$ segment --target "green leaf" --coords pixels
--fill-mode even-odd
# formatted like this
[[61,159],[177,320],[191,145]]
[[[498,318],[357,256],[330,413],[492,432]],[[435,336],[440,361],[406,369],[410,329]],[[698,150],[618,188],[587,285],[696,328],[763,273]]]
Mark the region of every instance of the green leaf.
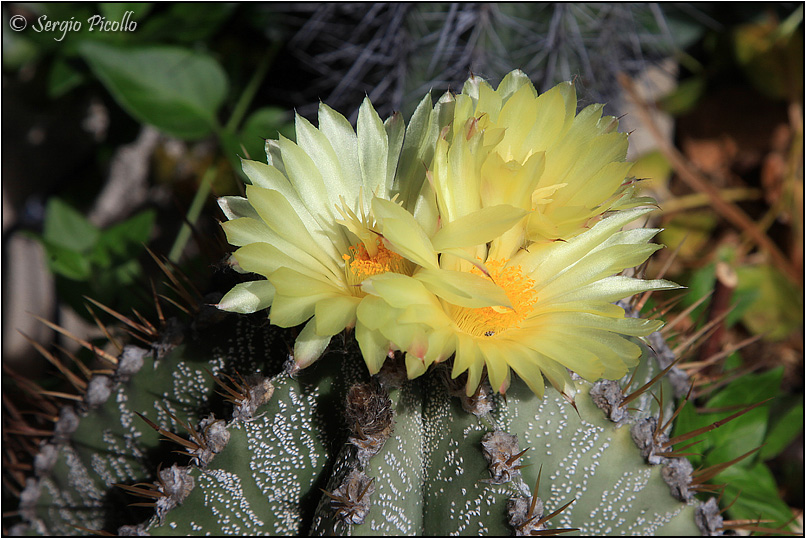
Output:
[[193,139],[205,136],[217,125],[216,112],[226,96],[228,85],[226,74],[219,64],[209,56],[183,48],[164,46],[132,47],[121,47],[94,42],[84,42],[79,47],[79,51],[97,76],[121,106],[140,121],[151,124],[165,132],[180,138]]
[[[711,414],[698,414],[693,402],[689,401],[683,407],[675,421],[672,431],[672,436],[674,437],[686,434],[713,422],[720,418],[713,418]],[[702,455],[706,454],[713,446],[712,440],[705,436],[699,436],[694,440],[701,440],[696,446],[696,454],[688,457],[692,464],[696,467],[702,462]]]
[[61,199],[51,198],[47,205],[44,226],[43,238],[52,245],[78,252],[88,252],[98,240],[99,230],[87,220],[83,215]]
[[147,210],[136,215],[127,220],[102,231],[94,247],[91,257],[92,263],[103,268],[108,268],[115,264],[123,263],[137,258],[142,251],[143,245],[148,241],[155,218],[154,210]]
[[760,462],[752,466],[746,466],[734,465],[716,476],[712,482],[716,484],[726,484],[723,499],[724,506],[732,501],[739,495],[736,501],[727,512],[729,519],[771,519],[776,522],[759,524],[765,527],[774,527],[782,525],[792,519],[792,512],[779,496],[775,479],[767,466]]
[[[775,17],[769,16],[763,20],[752,22],[738,26],[732,31],[734,53],[738,64],[743,70],[749,81],[762,93],[774,99],[790,99],[803,93],[804,66],[803,68],[804,42],[802,30],[803,6],[799,7],[789,17],[783,28]],[[799,26],[801,31],[795,31]]]
[[[31,39],[26,35],[22,35],[29,33],[7,31],[3,33],[2,64],[4,69],[10,72],[18,70],[24,65],[34,63],[43,52],[44,47],[39,44],[36,39]],[[5,28],[9,28],[10,21],[4,12],[2,23]]]
[[761,460],[768,460],[777,456],[788,446],[792,443],[803,430],[804,415],[802,399],[803,401],[803,395],[797,396],[798,402],[789,405],[780,412],[776,410],[771,415],[772,419],[765,438],[765,446],[760,450]]
[[663,110],[674,116],[679,116],[693,109],[704,93],[706,86],[704,77],[700,76],[696,76],[680,82],[675,90],[660,100],[660,104]]
[[[228,18],[234,11],[237,6],[233,3],[204,3],[193,2],[189,3],[174,3],[168,8],[167,12],[156,14],[144,21],[142,25],[137,27],[137,34],[141,39],[154,42],[167,41],[185,43],[190,43],[209,39]],[[137,12],[138,20],[141,13]]]
[[44,247],[49,268],[55,274],[61,275],[69,279],[80,281],[85,281],[90,277],[91,271],[90,260],[86,255],[58,244],[43,239],[42,243]]
[[85,76],[81,73],[72,67],[63,58],[57,58],[54,62],[50,70],[48,78],[48,94],[50,98],[54,99],[64,95],[74,88],[82,84],[85,80]]
[[[709,210],[704,211],[691,211],[672,217],[664,226],[658,237],[659,241],[666,245],[671,249],[679,249],[680,255],[683,259],[697,258],[711,240],[713,231],[718,223],[718,218]],[[710,264],[697,272],[710,271],[713,276],[714,265]],[[692,302],[699,297],[690,295]],[[712,290],[712,281],[708,286],[707,290]]]
[[[287,138],[294,139],[294,127],[290,120],[290,115],[283,109],[276,107],[264,107],[253,112],[246,121],[240,135],[240,140],[247,153],[244,157],[266,163],[265,139],[277,139],[278,132]],[[238,148],[238,154],[244,151]]]
[[110,251],[123,257],[131,258],[137,256],[142,250],[143,244],[148,242],[156,216],[155,210],[147,210],[137,214],[126,220],[103,231],[98,242],[108,247]]
[[100,12],[107,20],[114,21],[120,21],[127,11],[132,11],[133,15],[132,20],[137,20],[145,17],[151,10],[153,3],[135,2],[123,2],[119,3],[103,2],[98,4]]
[[[703,436],[709,438],[715,447],[706,457],[705,462],[709,465],[729,461],[763,444],[768,425],[770,404],[766,404],[736,418]],[[778,395],[783,372],[783,366],[761,374],[749,374],[733,382],[706,402],[706,408],[723,408],[748,406]],[[742,408],[711,415],[718,420],[736,412]],[[749,458],[755,460],[755,456]]]
[[[713,291],[716,281],[715,264],[711,263],[695,271],[687,282],[688,290],[681,303],[687,307],[692,305]],[[710,304],[710,298],[708,298],[688,316],[693,320],[702,320]],[[670,245],[663,236],[663,231],[659,236],[659,241],[666,245]]]
[[737,267],[738,284],[732,301],[749,303],[743,312],[742,321],[754,334],[764,334],[766,340],[779,340],[787,338],[792,332],[803,326],[803,309],[802,294],[779,270],[768,264],[754,266]]

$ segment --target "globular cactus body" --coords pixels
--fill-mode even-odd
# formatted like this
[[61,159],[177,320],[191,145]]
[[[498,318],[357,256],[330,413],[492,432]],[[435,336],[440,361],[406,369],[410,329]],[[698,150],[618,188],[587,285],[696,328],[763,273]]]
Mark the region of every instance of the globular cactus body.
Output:
[[[21,508],[29,533],[74,534],[90,529],[128,534],[183,535],[224,534],[242,535],[331,534],[388,535],[512,535],[553,528],[574,529],[583,534],[695,535],[704,531],[696,522],[704,519],[698,500],[673,494],[667,481],[673,468],[648,463],[634,440],[633,426],[658,410],[648,393],[633,401],[617,423],[587,381],[577,380],[574,405],[550,386],[541,400],[515,378],[505,398],[484,387],[472,398],[441,369],[415,380],[407,381],[401,366],[392,360],[370,380],[354,342],[339,339],[318,363],[292,377],[283,370],[289,336],[252,318],[230,316],[200,331],[187,327],[179,344],[158,346],[162,354],[128,347],[127,352],[145,360],[137,373],[103,375],[108,399],[65,409],[55,437],[41,448],[35,476],[24,493]],[[631,384],[635,388],[645,384],[659,369],[647,351]],[[153,504],[155,509],[126,508],[131,503]],[[253,373],[273,374],[269,382]]]

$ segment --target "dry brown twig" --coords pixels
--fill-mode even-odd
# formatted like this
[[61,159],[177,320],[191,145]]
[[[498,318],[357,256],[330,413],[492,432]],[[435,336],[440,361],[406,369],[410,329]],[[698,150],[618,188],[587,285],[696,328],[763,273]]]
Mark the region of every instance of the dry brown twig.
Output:
[[620,83],[636,107],[638,117],[651,133],[661,151],[677,174],[690,188],[707,196],[711,202],[716,212],[723,218],[742,231],[770,256],[772,260],[792,282],[799,284],[803,276],[792,263],[771,240],[744,211],[734,204],[724,200],[718,189],[711,185],[706,177],[700,172],[667,140],[661,134],[650,113],[650,105],[643,100],[638,93],[634,81],[624,73],[620,73],[618,77]]

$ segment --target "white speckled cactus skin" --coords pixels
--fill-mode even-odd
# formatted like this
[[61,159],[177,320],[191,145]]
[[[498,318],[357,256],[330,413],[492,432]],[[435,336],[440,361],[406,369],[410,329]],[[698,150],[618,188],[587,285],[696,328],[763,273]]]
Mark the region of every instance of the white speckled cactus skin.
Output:
[[[663,466],[647,464],[632,439],[630,425],[654,412],[649,394],[635,400],[619,423],[612,422],[590,397],[591,383],[577,380],[576,409],[552,388],[541,401],[516,379],[505,398],[481,394],[477,399],[459,399],[441,368],[415,381],[406,381],[391,359],[374,381],[369,379],[351,335],[336,339],[321,361],[291,378],[283,369],[294,334],[268,326],[260,317],[229,315],[201,329],[197,323],[175,329],[153,350],[130,348],[126,352],[144,360],[134,375],[109,377],[105,402],[65,407],[54,439],[43,446],[19,506],[24,522],[13,531],[37,534],[85,534],[87,529],[127,535],[146,533],[156,535],[518,535],[560,528],[581,534],[693,535],[707,532],[701,501],[675,499],[663,478]],[[649,352],[644,357],[632,387],[645,383],[659,370]],[[249,388],[263,387],[259,402],[234,404],[224,385],[244,396]],[[189,446],[165,439],[168,432],[184,437]],[[156,507],[130,507],[131,503],[153,503]],[[136,413],[163,430],[159,433]],[[570,502],[564,511],[546,518]]]

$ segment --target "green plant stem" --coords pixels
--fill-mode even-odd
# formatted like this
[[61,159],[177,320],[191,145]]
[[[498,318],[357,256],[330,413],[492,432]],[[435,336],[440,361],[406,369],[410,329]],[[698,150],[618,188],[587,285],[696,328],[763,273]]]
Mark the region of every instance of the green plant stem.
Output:
[[244,117],[249,106],[265,76],[272,61],[279,50],[279,42],[274,42],[262,59],[235,106],[229,120],[223,129],[227,132],[233,133]]
[[[226,153],[230,154],[230,161],[235,171],[239,170],[238,161],[230,152],[231,146],[235,144],[235,131],[245,115],[274,58],[279,50],[279,42],[274,42],[262,59],[235,106],[233,112],[225,126],[222,126],[216,122],[213,128],[219,140],[220,145]],[[189,209],[185,220],[178,234],[169,254],[169,258],[174,264],[178,262],[191,235],[191,228],[198,218],[212,187],[212,182],[218,170],[212,165],[205,173]]]
[[169,253],[169,260],[177,264],[191,235],[191,226],[198,218],[212,187],[212,182],[216,175],[217,169],[215,166],[210,166],[202,177],[199,188],[194,197],[183,224]]

